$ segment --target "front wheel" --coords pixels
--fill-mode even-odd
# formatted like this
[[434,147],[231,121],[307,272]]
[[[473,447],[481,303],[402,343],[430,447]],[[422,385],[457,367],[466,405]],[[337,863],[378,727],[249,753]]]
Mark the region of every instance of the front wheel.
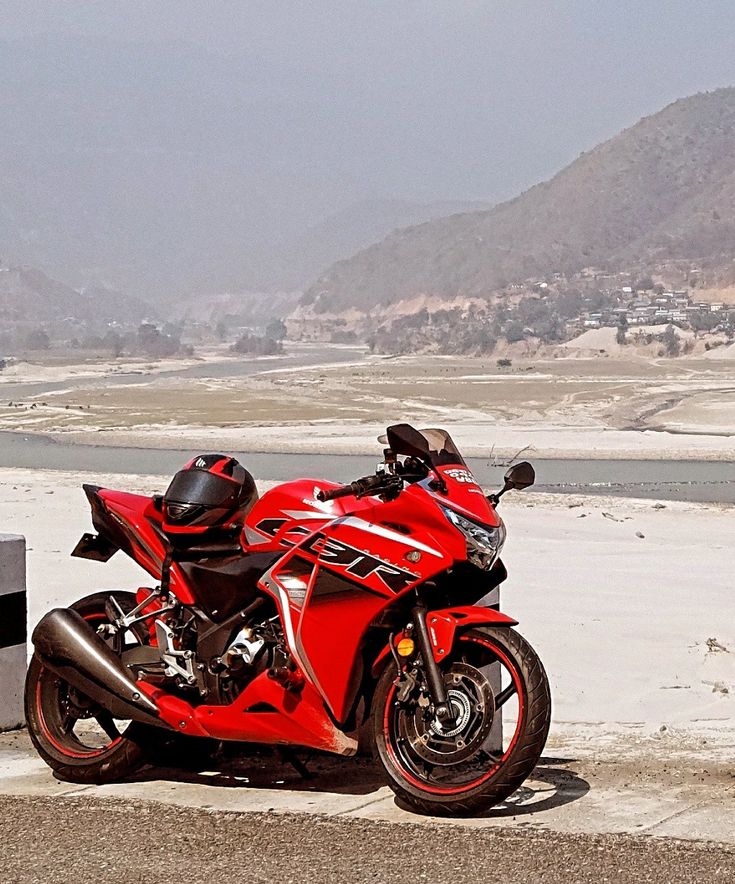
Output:
[[550,724],[551,700],[546,672],[532,647],[513,629],[477,628],[457,636],[450,658],[441,665],[454,720],[444,725],[436,719],[428,696],[419,677],[414,688],[398,679],[395,665],[389,663],[379,680],[374,698],[372,716],[375,747],[393,791],[405,803],[421,813],[448,816],[466,816],[481,813],[510,796],[532,772],[543,751]]

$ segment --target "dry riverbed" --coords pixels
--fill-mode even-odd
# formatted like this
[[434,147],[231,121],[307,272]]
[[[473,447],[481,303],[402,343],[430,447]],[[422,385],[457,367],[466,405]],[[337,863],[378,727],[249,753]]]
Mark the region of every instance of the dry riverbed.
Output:
[[525,447],[532,454],[549,457],[678,458],[728,459],[735,457],[735,360],[558,359],[513,364],[511,368],[499,369],[494,359],[429,357],[373,358],[357,352],[353,364],[329,365],[329,350],[324,351],[324,364],[310,367],[268,367],[247,376],[190,377],[152,374],[142,382],[126,383],[124,378],[64,376],[69,384],[14,401],[0,401],[0,430],[39,432],[87,443],[166,447],[195,446],[248,448],[255,451],[328,451],[338,453],[372,453],[375,437],[390,421],[407,420],[423,425],[450,427],[467,455],[512,454]]

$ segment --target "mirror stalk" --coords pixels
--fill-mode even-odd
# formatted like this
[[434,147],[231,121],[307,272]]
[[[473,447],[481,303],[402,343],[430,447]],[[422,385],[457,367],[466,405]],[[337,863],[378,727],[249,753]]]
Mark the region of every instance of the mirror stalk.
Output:
[[506,482],[502,488],[498,491],[487,495],[487,499],[493,506],[497,506],[500,501],[500,498],[509,490],[514,486]]

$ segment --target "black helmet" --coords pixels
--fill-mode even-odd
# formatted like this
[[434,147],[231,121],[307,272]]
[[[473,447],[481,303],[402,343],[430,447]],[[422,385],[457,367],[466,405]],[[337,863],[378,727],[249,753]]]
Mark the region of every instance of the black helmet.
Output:
[[222,454],[204,454],[193,458],[183,469],[176,473],[163,497],[163,529],[170,534],[200,534],[222,530],[241,528],[248,513],[257,500],[258,495],[253,477],[236,459]]

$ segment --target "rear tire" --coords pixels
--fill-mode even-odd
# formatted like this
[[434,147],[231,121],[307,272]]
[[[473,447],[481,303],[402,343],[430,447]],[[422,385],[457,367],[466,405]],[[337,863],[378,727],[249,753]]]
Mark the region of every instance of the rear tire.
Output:
[[[379,759],[387,774],[390,787],[401,801],[422,814],[446,816],[468,816],[480,814],[507,798],[520,787],[536,766],[545,745],[551,719],[551,699],[547,677],[541,662],[532,647],[513,628],[488,628],[472,629],[456,638],[450,659],[441,665],[445,674],[454,665],[470,672],[466,656],[485,654],[488,666],[494,658],[506,666],[516,688],[509,696],[517,695],[518,720],[507,747],[495,755],[487,752],[479,742],[476,755],[467,755],[464,732],[457,734],[457,765],[450,764],[452,746],[443,759],[438,751],[433,751],[431,725],[413,744],[406,734],[415,736],[416,711],[402,707],[396,700],[396,668],[392,660],[386,667],[376,687],[372,715],[374,745]],[[477,740],[482,741],[489,728],[488,724],[477,723]],[[472,697],[474,709],[482,707],[481,697]],[[449,735],[442,734],[439,749],[447,746]],[[449,780],[455,769],[462,772],[456,782]],[[426,763],[427,756],[439,759],[437,764]],[[493,708],[501,695],[493,693]]]
[[[27,673],[25,685],[25,716],[30,737],[38,753],[59,779],[82,784],[113,782],[122,779],[136,772],[145,761],[144,749],[133,738],[142,731],[135,723],[119,726],[110,716],[43,665],[39,656],[34,653]],[[97,593],[74,603],[71,607],[94,627],[109,621],[104,608],[110,593]],[[91,723],[98,715],[105,724],[99,728],[103,733],[77,734],[73,731],[82,720]],[[136,603],[132,593],[114,592],[115,598],[124,606],[131,601],[130,608]]]

